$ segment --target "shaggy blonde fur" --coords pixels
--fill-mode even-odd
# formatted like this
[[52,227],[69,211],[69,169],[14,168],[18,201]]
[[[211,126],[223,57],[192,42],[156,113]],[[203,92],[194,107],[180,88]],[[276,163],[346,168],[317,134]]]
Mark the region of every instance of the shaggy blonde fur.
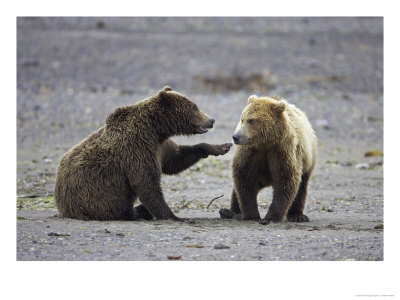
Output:
[[286,220],[301,222],[310,220],[303,214],[305,203],[308,183],[316,162],[317,140],[314,132],[305,114],[295,106],[278,97],[264,97],[250,96],[247,105],[241,115],[241,119],[233,136],[234,141],[237,145],[232,164],[234,186],[231,199],[231,206],[229,211],[225,210],[220,211],[222,217],[232,217],[236,214],[240,214],[242,219],[260,219],[257,203],[257,194],[264,187],[273,186],[273,199],[267,214],[261,223]]

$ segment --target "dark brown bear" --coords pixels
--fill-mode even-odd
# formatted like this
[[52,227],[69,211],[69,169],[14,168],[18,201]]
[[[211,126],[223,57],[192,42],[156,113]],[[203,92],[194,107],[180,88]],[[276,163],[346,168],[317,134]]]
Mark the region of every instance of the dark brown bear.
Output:
[[[201,159],[212,155],[216,156],[226,154],[229,150],[232,144],[212,145],[204,143],[191,146],[178,145],[168,138],[178,135],[186,135],[201,134],[213,127],[214,120],[210,118],[185,96],[166,87],[155,96],[139,102],[133,105],[119,108],[108,117],[104,126],[67,152],[62,158],[58,169],[55,187],[55,201],[61,217],[88,220],[133,220],[142,218],[147,219],[165,219],[184,220],[175,216],[165,201],[160,183],[161,174],[176,174],[191,166]],[[142,204],[134,209],[133,205],[138,198]]]

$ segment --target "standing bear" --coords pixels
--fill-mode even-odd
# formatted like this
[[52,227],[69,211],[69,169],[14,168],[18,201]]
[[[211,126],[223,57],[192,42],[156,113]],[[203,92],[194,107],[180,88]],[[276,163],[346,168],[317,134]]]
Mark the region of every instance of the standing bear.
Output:
[[[107,118],[105,125],[67,152],[62,158],[58,169],[55,187],[55,201],[61,217],[88,220],[133,220],[142,218],[147,219],[164,219],[183,220],[174,215],[164,199],[160,183],[161,174],[176,174],[191,166],[201,159],[211,155],[218,156],[228,152],[232,144],[212,145],[204,143],[191,146],[178,145],[168,138],[178,135],[190,135],[206,133],[214,125],[214,120],[210,118],[185,96],[173,91],[170,87],[166,87],[155,96],[141,101],[133,105],[119,108]],[[142,204],[134,208],[133,206],[138,197]]]
[[234,187],[232,192],[230,209],[220,209],[221,218],[236,218],[241,217],[242,220],[259,220],[260,216],[257,204],[257,194],[262,188],[273,185],[273,199],[266,216],[260,223],[279,222],[287,220],[294,222],[308,222],[309,218],[303,214],[307,192],[307,186],[316,162],[317,138],[305,114],[293,105],[278,97],[264,97],[250,96],[247,105],[241,115],[241,119],[232,138],[237,147],[232,164]]

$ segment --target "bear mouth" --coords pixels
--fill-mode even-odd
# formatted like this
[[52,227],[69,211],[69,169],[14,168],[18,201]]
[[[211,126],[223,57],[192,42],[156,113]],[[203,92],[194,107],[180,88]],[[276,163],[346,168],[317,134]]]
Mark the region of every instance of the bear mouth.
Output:
[[208,129],[204,127],[199,125],[200,126],[195,126],[195,129],[196,133],[203,134],[209,131],[208,130]]

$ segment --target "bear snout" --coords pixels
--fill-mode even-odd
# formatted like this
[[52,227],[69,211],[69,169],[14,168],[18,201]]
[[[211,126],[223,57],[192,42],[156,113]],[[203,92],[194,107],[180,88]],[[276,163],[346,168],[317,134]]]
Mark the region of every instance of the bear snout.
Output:
[[248,143],[248,139],[247,137],[242,135],[238,133],[236,133],[232,136],[233,142],[237,145],[244,145]]
[[202,127],[209,128],[213,128],[214,122],[215,124],[215,119],[211,118],[207,119],[203,124]]
[[233,140],[235,144],[238,144],[240,139],[240,136],[238,134],[234,134],[232,137]]
[[244,142],[240,140],[242,140],[242,136],[239,136],[241,135],[237,133],[232,136],[233,142],[237,145],[242,145],[247,143],[242,143]]

